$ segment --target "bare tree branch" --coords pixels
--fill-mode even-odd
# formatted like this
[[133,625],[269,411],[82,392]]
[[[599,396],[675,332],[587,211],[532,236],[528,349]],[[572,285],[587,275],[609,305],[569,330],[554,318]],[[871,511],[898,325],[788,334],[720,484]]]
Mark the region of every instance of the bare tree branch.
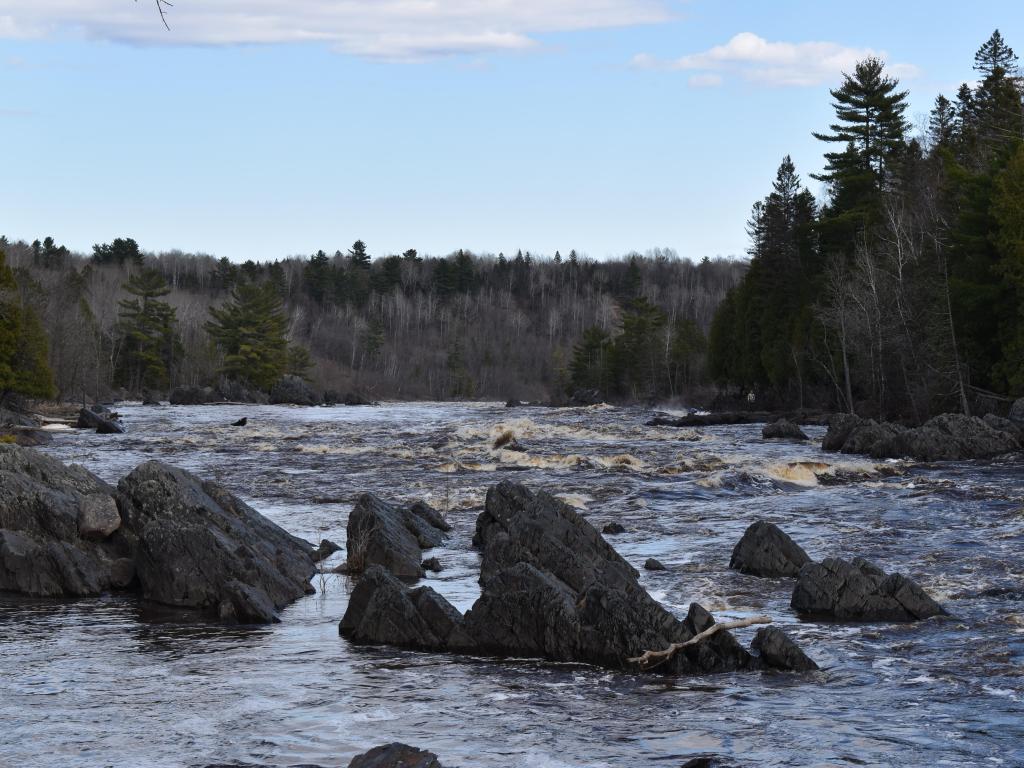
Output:
[[673,644],[661,651],[647,650],[640,656],[627,659],[627,663],[637,665],[644,669],[649,669],[669,659],[678,651],[686,647],[694,645],[712,636],[720,631],[741,628],[759,624],[770,624],[774,620],[767,616],[754,616],[746,619],[717,623],[697,634],[687,641]]
[[170,29],[166,16],[166,9],[173,7],[173,3],[168,0],[155,0],[161,20],[168,32]]

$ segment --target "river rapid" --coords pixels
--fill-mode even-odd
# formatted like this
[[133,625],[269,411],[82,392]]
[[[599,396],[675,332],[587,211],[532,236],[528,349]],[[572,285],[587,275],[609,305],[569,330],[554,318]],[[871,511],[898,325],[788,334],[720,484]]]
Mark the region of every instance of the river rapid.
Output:
[[[317,593],[292,604],[272,627],[226,627],[117,595],[68,602],[0,596],[0,766],[199,766],[214,762],[280,766],[303,763],[340,767],[371,746],[397,740],[436,752],[445,766],[677,766],[700,754],[728,755],[738,766],[1024,766],[1024,459],[1019,455],[983,463],[916,464],[823,454],[819,447],[823,428],[810,427],[810,443],[761,441],[759,425],[685,429],[645,427],[649,412],[639,409],[507,409],[498,404],[417,404],[343,408],[121,406],[127,434],[58,433],[45,452],[88,468],[112,484],[144,460],[160,459],[220,482],[290,532],[314,542],[326,537],[344,546],[346,517],[355,497],[366,490],[396,502],[422,498],[446,512],[454,528],[445,546],[424,555],[439,557],[445,570],[424,580],[463,611],[477,598],[479,559],[469,542],[487,487],[506,477],[557,494],[600,527],[614,519],[628,530],[608,540],[637,569],[651,556],[668,566],[665,572],[640,571],[643,584],[657,599],[681,616],[694,600],[723,620],[768,613],[822,668],[811,674],[745,673],[673,678],[530,660],[496,660],[353,646],[337,635],[353,582],[329,573],[313,577]],[[758,517],[776,522],[815,558],[862,556],[914,578],[953,615],[910,625],[799,622],[788,607],[793,580],[751,578],[728,570],[729,554],[746,527]],[[508,430],[525,452],[492,449],[495,440]],[[734,632],[745,646],[756,628]],[[246,415],[247,427],[227,426]]]

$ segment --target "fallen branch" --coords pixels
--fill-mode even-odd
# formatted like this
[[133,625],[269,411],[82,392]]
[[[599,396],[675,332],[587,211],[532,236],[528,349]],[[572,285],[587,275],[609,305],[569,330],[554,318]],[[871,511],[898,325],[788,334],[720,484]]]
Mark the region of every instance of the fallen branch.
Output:
[[756,616],[745,619],[717,623],[695,635],[687,641],[671,644],[668,648],[659,651],[647,650],[640,656],[627,659],[628,664],[637,664],[644,669],[648,669],[669,659],[678,651],[686,647],[694,645],[712,636],[720,631],[742,628],[758,624],[770,624],[774,620],[767,616]]

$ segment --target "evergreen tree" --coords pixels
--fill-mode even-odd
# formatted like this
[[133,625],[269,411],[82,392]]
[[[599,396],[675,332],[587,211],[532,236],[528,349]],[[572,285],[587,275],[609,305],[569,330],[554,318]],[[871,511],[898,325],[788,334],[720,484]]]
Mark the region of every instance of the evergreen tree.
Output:
[[221,373],[230,379],[246,381],[263,390],[269,390],[288,370],[289,364],[296,359],[289,349],[287,341],[288,320],[280,297],[271,283],[247,283],[235,287],[230,300],[223,307],[210,309],[211,320],[206,325],[207,331],[224,356]]
[[1017,57],[1012,48],[1007,45],[1000,32],[997,28],[987,41],[977,51],[974,58],[974,69],[986,78],[991,76],[1001,69],[1003,73],[1015,74]]
[[592,327],[585,330],[581,340],[575,345],[569,367],[570,374],[569,395],[573,391],[581,389],[595,389],[602,393],[609,392],[609,362],[610,338],[608,334],[598,327]]
[[329,258],[323,250],[316,252],[305,266],[303,276],[306,293],[319,304],[323,304],[329,297],[333,297],[333,290],[334,278],[332,266]]
[[0,249],[0,406],[13,394],[33,398],[49,398],[54,392],[53,377],[47,361],[48,355],[46,335],[35,312],[23,304],[13,272],[7,265],[5,252]]
[[119,301],[119,324],[124,340],[120,363],[120,383],[136,393],[143,388],[166,389],[170,384],[171,371],[182,350],[176,329],[176,310],[160,298],[171,292],[162,274],[154,270],[144,270],[131,276],[123,289],[136,298]]
[[1024,143],[1022,143],[998,178],[993,203],[993,215],[998,228],[996,240],[999,256],[996,271],[1005,280],[1010,298],[1000,334],[1002,345],[1002,358],[996,369],[996,374],[1010,394],[1024,397]]
[[929,116],[928,131],[928,141],[932,148],[947,147],[953,146],[957,125],[957,112],[952,102],[944,96],[940,94],[936,99],[934,106]]
[[361,240],[357,240],[353,244],[348,253],[352,266],[357,269],[369,269],[371,264],[371,259],[367,251],[366,244]]
[[131,238],[118,238],[109,244],[98,244],[93,246],[93,260],[100,264],[116,264],[123,267],[126,263],[138,266],[142,265],[144,258],[136,241]]

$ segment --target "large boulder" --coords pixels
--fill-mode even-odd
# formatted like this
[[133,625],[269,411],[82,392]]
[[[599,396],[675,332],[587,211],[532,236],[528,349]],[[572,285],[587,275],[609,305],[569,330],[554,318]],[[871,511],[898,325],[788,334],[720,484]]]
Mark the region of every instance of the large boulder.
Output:
[[127,587],[134,575],[133,541],[121,531],[121,520],[111,487],[80,466],[68,465],[30,449],[0,443],[0,590],[36,596],[86,596]]
[[237,379],[228,379],[224,378],[218,383],[217,388],[219,399],[232,402],[243,403],[266,404],[269,400],[267,393],[258,389],[247,382]]
[[1008,414],[1008,419],[1014,422],[1021,427],[1024,428],[1024,398],[1019,398],[1012,404]]
[[765,425],[762,429],[762,439],[778,439],[807,440],[808,438],[798,425],[784,418],[781,418],[774,422]]
[[1001,432],[1005,432],[1015,437],[1020,445],[1024,448],[1024,422],[1019,423],[997,415],[990,413],[983,416],[983,421],[994,430]]
[[271,389],[269,399],[270,404],[288,404],[304,406],[312,406],[319,405],[321,401],[318,395],[313,391],[305,380],[298,376],[292,375],[284,375]]
[[811,561],[807,553],[776,525],[759,519],[749,526],[733,550],[729,567],[744,574],[767,577],[796,577],[804,565]]
[[217,402],[223,398],[211,387],[206,386],[204,387],[193,385],[186,385],[173,388],[169,395],[169,401],[171,405],[198,405]]
[[1016,433],[999,429],[999,423],[959,414],[942,414],[934,417],[921,426],[909,429],[895,424],[877,422],[846,414],[833,416],[822,444],[823,450],[859,454],[867,454],[875,458],[911,458],[923,461],[982,459],[1020,449],[1020,442]]
[[[546,492],[533,493],[522,485],[505,482],[489,488],[484,510],[478,518],[473,543],[482,550],[481,595],[463,618],[432,589],[411,590],[382,568],[372,568],[360,579],[339,630],[352,641],[395,644],[433,650],[590,663],[612,668],[627,667],[630,658],[688,640],[714,625],[714,618],[698,604],[692,604],[685,619],[680,621],[639,586],[638,573],[607,543],[598,531],[570,507]],[[720,631],[678,652],[658,668],[669,673],[693,673],[760,668],[768,663],[744,649],[728,631]]]
[[435,754],[399,743],[392,743],[387,745],[376,747],[363,754],[356,756],[349,764],[348,768],[443,768]]
[[784,670],[805,671],[811,671],[819,668],[786,633],[777,627],[770,626],[759,628],[750,647],[759,654],[760,658],[767,666]]
[[142,597],[162,604],[199,609],[217,616],[224,621],[244,623],[267,623],[277,620],[276,612],[292,601],[313,591],[309,581],[315,571],[311,545],[278,527],[221,486],[200,479],[181,469],[153,461],[142,464],[119,482],[123,525],[137,538],[136,571]]
[[829,557],[820,563],[809,563],[802,568],[791,598],[791,606],[797,613],[807,617],[849,621],[910,622],[945,614],[944,609],[915,582],[899,574],[886,574],[876,566],[860,558],[849,561]]
[[381,565],[398,578],[417,579],[425,575],[421,563],[421,550],[438,546],[443,542],[443,533],[451,528],[434,509],[421,501],[406,507],[392,505],[371,494],[361,494],[349,515],[347,526],[347,562],[344,569],[350,573],[357,573],[372,565]]

